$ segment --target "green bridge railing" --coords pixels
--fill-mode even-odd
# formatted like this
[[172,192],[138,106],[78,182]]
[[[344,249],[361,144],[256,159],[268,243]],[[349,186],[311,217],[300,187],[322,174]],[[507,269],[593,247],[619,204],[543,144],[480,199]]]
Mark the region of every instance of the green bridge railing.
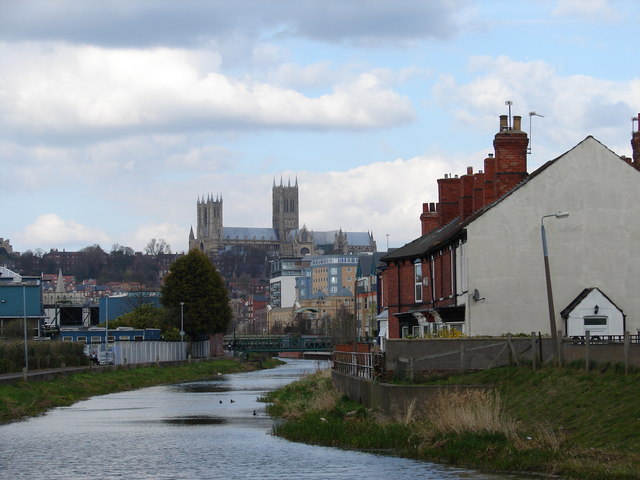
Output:
[[329,352],[333,351],[333,342],[329,337],[311,336],[239,336],[234,337],[229,335],[224,337],[224,342],[235,352],[247,353],[252,352]]

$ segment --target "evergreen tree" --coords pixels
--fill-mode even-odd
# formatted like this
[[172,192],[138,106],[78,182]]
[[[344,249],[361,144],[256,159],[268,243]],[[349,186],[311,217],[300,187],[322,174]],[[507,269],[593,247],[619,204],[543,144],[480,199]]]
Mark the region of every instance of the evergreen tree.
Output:
[[214,333],[225,333],[232,317],[227,290],[220,275],[206,255],[195,249],[177,260],[172,264],[161,288],[161,303],[168,311],[173,323],[179,327],[181,314],[180,303],[184,301],[184,331],[193,339],[201,338]]

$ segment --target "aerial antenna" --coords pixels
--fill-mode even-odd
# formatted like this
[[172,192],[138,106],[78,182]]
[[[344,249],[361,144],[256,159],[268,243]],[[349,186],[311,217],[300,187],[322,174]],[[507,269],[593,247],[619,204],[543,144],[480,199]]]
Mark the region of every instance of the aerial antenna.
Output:
[[527,153],[531,155],[532,149],[532,127],[531,129],[532,121],[532,116],[536,116],[544,118],[544,116],[536,113],[535,111],[531,111],[530,113],[529,111],[529,145],[527,149]]
[[509,119],[508,127],[510,131],[511,129],[511,124],[512,126],[511,119],[511,107],[513,103],[511,100],[507,100],[506,102],[505,100],[505,105],[508,106],[508,121]]

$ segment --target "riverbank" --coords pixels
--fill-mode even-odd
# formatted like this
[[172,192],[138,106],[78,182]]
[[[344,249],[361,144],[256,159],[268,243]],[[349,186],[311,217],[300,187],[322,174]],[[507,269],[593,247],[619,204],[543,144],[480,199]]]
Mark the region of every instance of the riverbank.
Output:
[[494,471],[536,473],[564,478],[603,480],[640,478],[640,447],[638,401],[640,397],[640,373],[624,374],[606,366],[590,372],[567,368],[546,368],[533,372],[529,369],[513,367],[497,368],[471,374],[425,379],[428,384],[482,384],[494,387],[486,391],[455,393],[441,399],[436,405],[407,405],[392,418],[367,409],[340,396],[333,388],[328,374],[316,374],[266,396],[269,413],[283,419],[275,428],[276,434],[290,440],[332,446],[376,451],[423,460]]
[[151,366],[136,368],[109,368],[63,376],[50,381],[24,382],[20,381],[13,384],[0,386],[0,424],[6,423],[42,414],[55,407],[71,405],[76,402],[94,396],[135,389],[161,384],[210,379],[222,374],[241,372],[274,367],[282,362],[277,359],[263,359],[259,361],[241,361],[230,358],[221,358],[207,361],[196,361],[177,366]]

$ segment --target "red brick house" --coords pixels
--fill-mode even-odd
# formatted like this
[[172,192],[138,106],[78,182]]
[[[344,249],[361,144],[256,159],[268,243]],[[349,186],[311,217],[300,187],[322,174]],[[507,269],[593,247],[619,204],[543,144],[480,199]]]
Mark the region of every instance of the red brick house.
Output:
[[[555,239],[553,263],[557,280],[556,312],[561,311],[585,288],[596,287],[610,295],[615,293],[617,304],[625,303],[625,312],[637,311],[636,322],[640,329],[640,303],[633,292],[632,279],[640,275],[640,264],[632,253],[634,235],[640,236],[640,226],[636,210],[640,194],[640,132],[634,131],[632,138],[633,159],[618,156],[590,136],[564,155],[546,163],[530,175],[527,171],[528,135],[521,130],[521,117],[513,117],[513,125],[504,114],[493,142],[495,153],[484,160],[484,170],[474,173],[471,167],[461,177],[448,175],[438,180],[438,203],[425,203],[421,214],[422,236],[404,246],[385,255],[381,260],[387,265],[381,275],[381,307],[388,307],[388,338],[418,336],[443,326],[456,328],[473,335],[489,335],[538,331],[549,334],[540,234],[541,217],[562,210],[571,211],[570,220],[553,224]],[[624,275],[620,274],[620,265],[625,265]],[[613,236],[609,232],[625,232]]]

